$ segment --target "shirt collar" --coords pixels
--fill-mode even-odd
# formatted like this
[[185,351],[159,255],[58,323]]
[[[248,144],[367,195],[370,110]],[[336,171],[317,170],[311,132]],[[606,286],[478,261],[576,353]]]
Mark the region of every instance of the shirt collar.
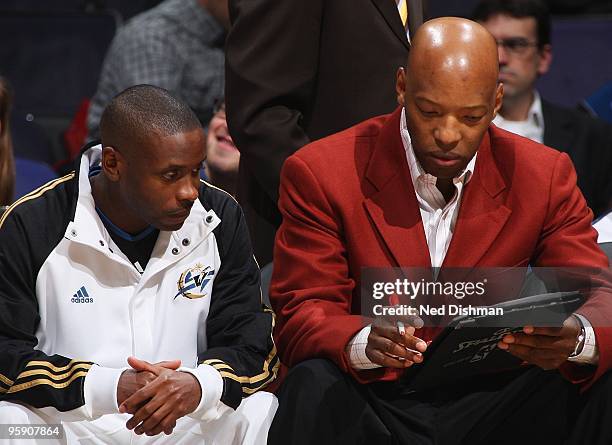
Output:
[[529,113],[530,118],[533,119],[534,123],[538,128],[542,127],[544,122],[542,109],[542,105],[541,98],[537,90],[534,90],[534,100],[530,108]]
[[[429,182],[435,183],[436,179],[433,175],[429,174],[425,171],[416,157],[411,142],[411,138],[406,125],[405,109],[402,109],[400,121],[400,132],[402,141],[406,154],[412,181],[414,187],[417,191],[417,186],[416,184],[419,179]],[[477,156],[476,152],[464,170],[452,180],[454,183],[461,182],[467,184],[473,175]]]
[[[534,98],[532,103],[528,111],[527,115],[527,119],[522,122],[528,123],[539,129],[543,127],[544,123],[541,98],[537,90],[533,91]],[[515,122],[513,121],[508,121],[502,116],[499,113],[495,118],[493,122],[494,124],[503,128],[503,122]]]

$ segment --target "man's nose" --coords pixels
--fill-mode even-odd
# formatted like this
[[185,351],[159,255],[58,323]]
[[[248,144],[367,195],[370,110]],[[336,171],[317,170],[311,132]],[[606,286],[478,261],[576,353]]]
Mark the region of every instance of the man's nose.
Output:
[[189,201],[193,202],[198,199],[199,193],[199,177],[197,182],[190,177],[185,177],[181,183],[177,193],[177,200],[182,201]]
[[461,139],[461,133],[457,128],[456,123],[454,118],[446,118],[440,125],[435,128],[434,133],[434,137],[436,140],[439,147],[445,150],[450,150],[454,148]]

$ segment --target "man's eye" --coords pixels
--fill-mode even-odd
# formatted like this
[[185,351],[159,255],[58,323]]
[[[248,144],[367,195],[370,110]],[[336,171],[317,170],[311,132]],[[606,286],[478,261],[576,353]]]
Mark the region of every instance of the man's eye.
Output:
[[504,42],[506,47],[511,50],[520,49],[526,48],[529,44],[529,43],[526,39],[518,38],[516,39],[508,39]]
[[171,181],[176,179],[178,175],[177,176],[177,172],[173,171],[171,172],[167,172],[162,175],[162,178],[168,181]]
[[438,113],[436,111],[420,110],[422,115],[426,117],[433,117],[437,116]]
[[467,122],[471,123],[475,123],[479,122],[482,118],[484,116],[475,116],[469,115],[471,116],[465,116],[464,118]]

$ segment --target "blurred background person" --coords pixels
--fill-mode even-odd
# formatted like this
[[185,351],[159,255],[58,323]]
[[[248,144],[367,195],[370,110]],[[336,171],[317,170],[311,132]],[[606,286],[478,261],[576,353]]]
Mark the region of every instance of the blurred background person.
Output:
[[206,145],[207,147],[207,154],[205,166],[205,175],[212,184],[224,190],[234,196],[236,195],[236,190],[240,157],[240,153],[235,146],[228,129],[225,111],[225,103],[221,99],[215,106],[215,112],[208,126]]
[[212,117],[214,100],[224,94],[224,57],[223,48],[229,21],[227,0],[166,0],[155,7],[134,17],[118,30],[110,46],[104,61],[97,89],[89,108],[87,120],[90,140],[99,136],[98,126],[102,111],[109,101],[117,94],[128,87],[139,84],[149,84],[167,89],[190,106],[204,126]]
[[504,95],[502,107],[493,122],[500,127],[565,152],[571,157],[577,172],[579,186],[595,216],[603,214],[609,207],[612,197],[612,127],[601,120],[591,118],[579,110],[560,107],[542,98],[535,86],[537,79],[548,72],[552,61],[551,21],[547,5],[539,0],[482,0],[474,9],[473,18],[485,26],[497,40],[500,71],[499,80],[504,84]]
[[41,162],[16,156],[13,151],[13,144],[11,115],[13,99],[12,90],[6,78],[0,77],[0,207],[10,205],[15,200],[27,194],[40,186],[58,177],[48,164]]
[[11,94],[6,79],[0,76],[0,206],[6,206],[12,204],[15,186],[15,171],[12,142],[9,124],[9,119],[11,104]]

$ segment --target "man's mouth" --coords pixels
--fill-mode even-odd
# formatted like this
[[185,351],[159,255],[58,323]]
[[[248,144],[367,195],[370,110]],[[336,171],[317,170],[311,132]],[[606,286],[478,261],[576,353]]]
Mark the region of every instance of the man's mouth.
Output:
[[431,157],[436,164],[442,167],[451,167],[456,165],[461,162],[461,157],[456,155],[450,154],[432,154]]
[[190,215],[190,209],[183,209],[178,211],[172,212],[168,214],[171,218],[176,219],[183,219]]
[[221,146],[225,149],[231,151],[236,150],[235,144],[230,136],[217,136],[217,140],[220,146]]

